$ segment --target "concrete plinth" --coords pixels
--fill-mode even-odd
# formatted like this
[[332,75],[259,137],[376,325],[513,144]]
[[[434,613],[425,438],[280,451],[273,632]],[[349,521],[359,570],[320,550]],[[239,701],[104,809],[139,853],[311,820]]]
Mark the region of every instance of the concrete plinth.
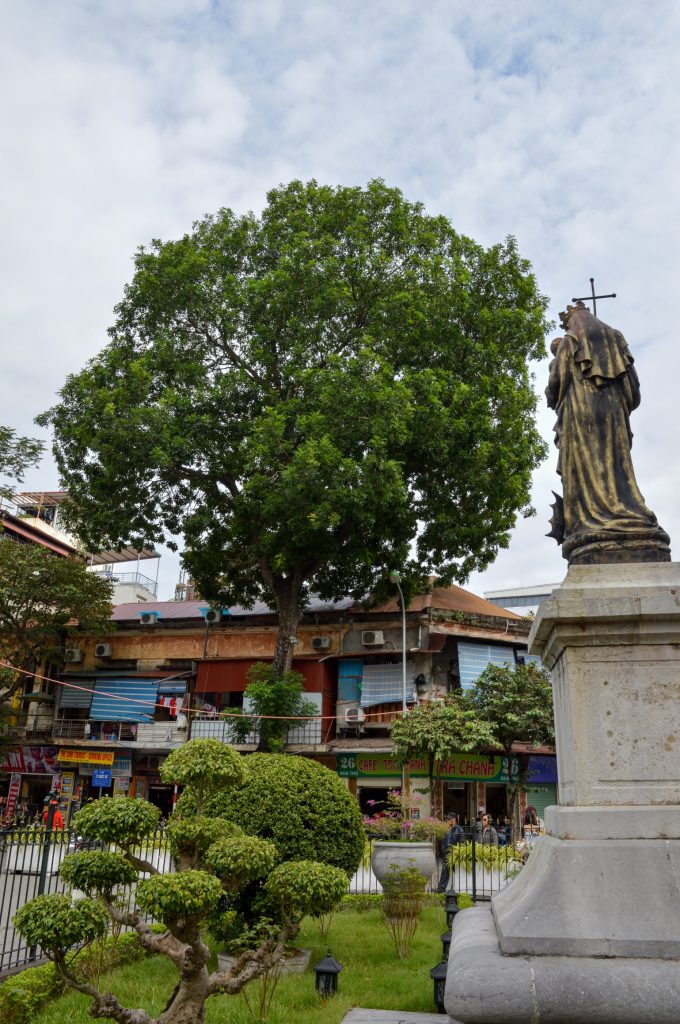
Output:
[[563,585],[541,606],[529,640],[553,674],[560,804],[546,810],[546,836],[536,842],[526,867],[512,884],[493,899],[491,911],[465,912],[456,917],[447,982],[446,1008],[450,1015],[468,1024],[601,1024],[660,1024],[680,1019],[680,942],[680,564],[572,566]]
[[501,953],[491,910],[486,907],[461,911],[455,919],[444,1003],[448,1014],[464,1024],[634,1024],[676,1024],[680,1018],[680,965],[677,960],[654,960],[618,957],[606,959],[592,957],[508,956]]

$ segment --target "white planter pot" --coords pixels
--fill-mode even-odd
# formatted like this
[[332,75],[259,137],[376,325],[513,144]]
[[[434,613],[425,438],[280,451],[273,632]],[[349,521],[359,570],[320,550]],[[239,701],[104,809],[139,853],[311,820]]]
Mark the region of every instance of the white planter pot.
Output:
[[374,874],[381,884],[389,874],[392,865],[396,864],[400,869],[414,867],[427,879],[431,880],[436,868],[436,857],[431,841],[415,842],[375,841],[371,856],[371,865]]
[[[270,974],[284,975],[287,974],[300,974],[304,973],[309,964],[311,956],[311,950],[299,950],[295,956],[288,956],[283,958],[276,967],[271,969]],[[231,955],[222,953],[218,953],[217,957],[219,969],[225,971],[229,970],[234,964],[237,958]]]

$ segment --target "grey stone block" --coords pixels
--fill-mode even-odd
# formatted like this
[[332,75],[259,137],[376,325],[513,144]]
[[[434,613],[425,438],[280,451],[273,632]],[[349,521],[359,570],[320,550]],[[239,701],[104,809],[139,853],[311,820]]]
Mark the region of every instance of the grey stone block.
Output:
[[455,919],[445,998],[447,1013],[465,1024],[676,1024],[680,1018],[680,963],[676,960],[619,958],[532,956],[506,956],[501,952],[490,909],[476,908],[459,913]]
[[516,880],[493,898],[492,906],[502,952],[508,954],[572,956],[680,957],[680,840],[563,840],[545,836],[536,841],[528,863]]

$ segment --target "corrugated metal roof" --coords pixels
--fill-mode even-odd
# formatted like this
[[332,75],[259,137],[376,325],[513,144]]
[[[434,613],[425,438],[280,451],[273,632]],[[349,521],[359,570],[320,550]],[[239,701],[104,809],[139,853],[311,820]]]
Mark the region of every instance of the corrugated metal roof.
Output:
[[[159,611],[161,620],[203,619],[203,611],[211,606],[209,601],[161,601],[138,603],[127,603],[116,605],[113,610],[112,619],[116,621],[136,621],[142,613]],[[348,609],[353,603],[350,598],[335,602],[328,601],[312,596],[305,608],[305,612],[339,612]],[[235,604],[228,608],[229,617],[273,615],[277,614],[263,602],[257,601],[250,609]]]
[[[416,612],[428,610],[451,611],[459,611],[464,613],[482,615],[490,617],[520,620],[521,616],[504,608],[494,604],[456,585],[441,588],[435,587],[430,591],[415,596],[407,608],[408,612]],[[369,610],[378,613],[398,613],[400,610],[396,596],[393,599],[369,609],[365,609],[360,605],[355,605],[352,610]]]

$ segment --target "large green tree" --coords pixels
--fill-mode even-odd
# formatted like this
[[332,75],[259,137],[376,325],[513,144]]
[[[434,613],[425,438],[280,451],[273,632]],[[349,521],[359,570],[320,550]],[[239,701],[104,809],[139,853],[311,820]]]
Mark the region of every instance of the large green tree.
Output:
[[436,762],[449,758],[456,753],[484,749],[495,744],[493,728],[489,722],[479,718],[459,691],[455,691],[444,698],[419,704],[392,723],[390,735],[397,756],[403,764],[417,757],[426,759],[429,767],[431,805],[434,813],[434,783]]
[[[496,745],[501,748],[509,762],[514,742],[520,741],[538,746],[545,744],[553,746],[555,742],[552,687],[550,675],[543,669],[530,662],[525,664],[511,665],[488,665],[476,682],[475,686],[465,693],[464,697],[476,717],[491,728]],[[516,782],[511,785],[511,817],[515,820],[518,793],[526,789],[527,781],[526,763],[520,759],[520,771]]]
[[271,191],[261,217],[222,209],[177,241],[156,241],[136,254],[134,276],[119,304],[107,347],[61,389],[59,403],[39,420],[55,429],[55,452],[64,485],[73,499],[72,524],[90,548],[134,539],[149,542],[184,535],[184,560],[205,598],[226,604],[264,599],[280,616],[275,672],[289,668],[299,612],[311,590],[327,598],[373,592],[394,568],[414,587],[435,573],[443,583],[486,567],[507,540],[518,512],[529,512],[530,474],[545,452],[534,425],[535,401],[527,363],[543,354],[546,302],[513,239],[486,249],[456,232],[445,217],[431,216],[377,179],[364,187],[328,187],[296,181]]
[[112,585],[100,576],[89,572],[81,562],[56,555],[41,546],[19,543],[0,536],[0,657],[3,663],[0,669],[0,706],[7,703],[22,686],[26,678],[19,670],[34,670],[43,663],[59,664],[70,639],[81,630],[97,633],[110,628]]
[[9,481],[21,482],[25,472],[28,468],[37,463],[44,449],[44,443],[38,440],[19,436],[14,429],[0,425],[0,477],[8,477],[8,481],[0,482],[0,497],[11,499],[13,494],[13,488]]

